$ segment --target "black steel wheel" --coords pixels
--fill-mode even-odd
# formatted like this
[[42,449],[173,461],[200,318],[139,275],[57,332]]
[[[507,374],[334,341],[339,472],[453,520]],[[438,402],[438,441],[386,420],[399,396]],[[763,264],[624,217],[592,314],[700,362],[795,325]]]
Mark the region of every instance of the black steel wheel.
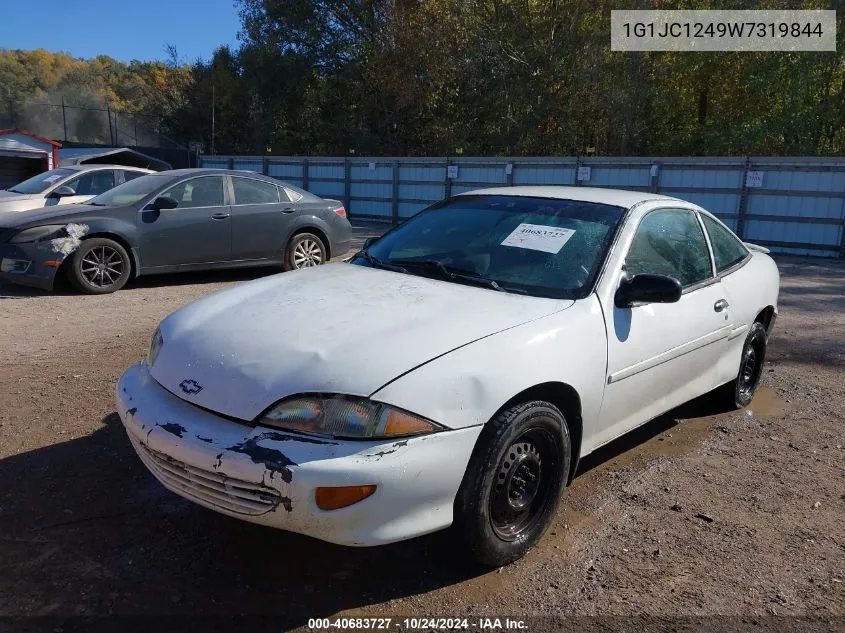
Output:
[[745,341],[740,359],[739,371],[735,379],[718,390],[719,398],[724,401],[727,408],[743,408],[750,404],[759,386],[762,377],[766,353],[767,339],[767,333],[762,323],[756,321],[751,327]]
[[70,281],[81,291],[90,294],[105,294],[113,292],[123,287],[128,280],[131,272],[131,264],[129,256],[123,246],[112,240],[105,238],[93,238],[83,241],[78,249],[73,255],[69,271]]
[[479,437],[456,499],[454,523],[468,543],[476,559],[484,565],[501,566],[522,557],[541,537],[553,517],[568,476],[571,454],[570,438],[566,422],[561,412],[552,404],[541,400],[520,404],[503,411],[486,424]]
[[[548,488],[551,478],[543,476],[543,454],[554,449],[555,443],[544,432],[532,430],[519,438],[512,444],[500,462],[490,500],[490,512],[492,528],[498,537],[507,541],[515,541],[534,524],[548,499]],[[552,458],[547,454],[547,461]]]

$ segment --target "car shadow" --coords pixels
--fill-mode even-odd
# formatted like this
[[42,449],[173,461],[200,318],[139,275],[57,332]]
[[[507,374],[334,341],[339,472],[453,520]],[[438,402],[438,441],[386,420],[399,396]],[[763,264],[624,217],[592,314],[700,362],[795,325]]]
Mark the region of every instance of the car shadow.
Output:
[[[0,612],[47,612],[54,616],[183,616],[190,614],[209,616],[258,615],[284,619],[287,626],[304,626],[308,618],[325,617],[355,608],[368,609],[389,600],[402,600],[492,572],[473,563],[451,530],[376,548],[345,548],[286,532],[249,524],[203,509],[167,491],[145,470],[130,446],[117,414],[112,413],[89,435],[0,459],[0,541],[3,549]],[[582,461],[578,476],[647,441],[677,423],[677,418],[717,413],[701,399],[652,422],[606,446]],[[420,610],[408,608],[410,616]]]
[[725,407],[713,393],[708,393],[686,403],[666,413],[606,444],[585,457],[579,462],[577,471],[573,480],[647,443],[661,435],[677,427],[682,427],[687,422],[700,419],[723,415],[736,411]]

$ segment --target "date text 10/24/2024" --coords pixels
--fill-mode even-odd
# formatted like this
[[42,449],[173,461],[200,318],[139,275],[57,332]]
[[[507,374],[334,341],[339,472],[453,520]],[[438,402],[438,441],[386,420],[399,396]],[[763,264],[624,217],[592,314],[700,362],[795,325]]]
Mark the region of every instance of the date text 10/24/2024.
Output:
[[528,626],[525,620],[513,618],[451,618],[429,617],[407,618],[384,618],[350,617],[348,618],[313,618],[308,620],[307,629],[312,631],[329,630],[456,630],[527,630]]

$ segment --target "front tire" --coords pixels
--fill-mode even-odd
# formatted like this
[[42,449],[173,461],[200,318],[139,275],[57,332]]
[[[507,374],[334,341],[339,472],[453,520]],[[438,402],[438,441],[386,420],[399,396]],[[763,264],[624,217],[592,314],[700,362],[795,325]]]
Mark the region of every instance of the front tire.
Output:
[[129,279],[131,271],[131,264],[129,256],[123,246],[112,240],[105,238],[92,238],[83,241],[73,256],[68,274],[71,283],[78,289],[87,294],[106,294],[114,292],[122,288]]
[[767,343],[767,334],[764,325],[759,322],[754,322],[747,336],[743,347],[739,370],[736,378],[719,389],[719,397],[727,408],[735,409],[744,408],[750,404],[761,381],[765,359]]
[[566,421],[557,407],[545,401],[531,401],[510,408],[500,413],[484,426],[474,450],[455,502],[455,525],[480,563],[494,568],[521,558],[541,537],[553,518],[568,475],[571,459],[571,443]]
[[291,239],[286,250],[284,268],[288,271],[317,266],[325,263],[327,258],[327,250],[325,245],[319,237],[311,233],[299,233]]

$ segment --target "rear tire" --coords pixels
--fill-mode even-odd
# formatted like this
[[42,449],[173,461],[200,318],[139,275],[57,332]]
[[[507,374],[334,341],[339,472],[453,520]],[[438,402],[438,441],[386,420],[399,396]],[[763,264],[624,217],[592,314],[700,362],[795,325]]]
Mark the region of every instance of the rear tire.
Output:
[[86,294],[106,294],[114,292],[122,288],[129,279],[131,271],[131,260],[123,246],[112,240],[105,238],[92,238],[83,241],[73,256],[68,272],[69,279],[76,288]]
[[716,393],[719,400],[729,409],[740,409],[749,405],[761,381],[766,354],[767,336],[766,330],[763,324],[759,322],[754,322],[747,336],[743,347],[739,370],[736,378],[718,389]]
[[567,424],[561,412],[553,405],[544,401],[531,401],[510,408],[500,413],[485,425],[476,444],[455,502],[455,526],[468,545],[477,561],[487,566],[498,567],[519,559],[541,538],[554,516],[566,482],[571,460],[571,444]]
[[286,271],[296,270],[321,265],[325,263],[327,258],[327,248],[321,239],[317,236],[311,233],[299,233],[290,240],[285,253],[284,267]]

